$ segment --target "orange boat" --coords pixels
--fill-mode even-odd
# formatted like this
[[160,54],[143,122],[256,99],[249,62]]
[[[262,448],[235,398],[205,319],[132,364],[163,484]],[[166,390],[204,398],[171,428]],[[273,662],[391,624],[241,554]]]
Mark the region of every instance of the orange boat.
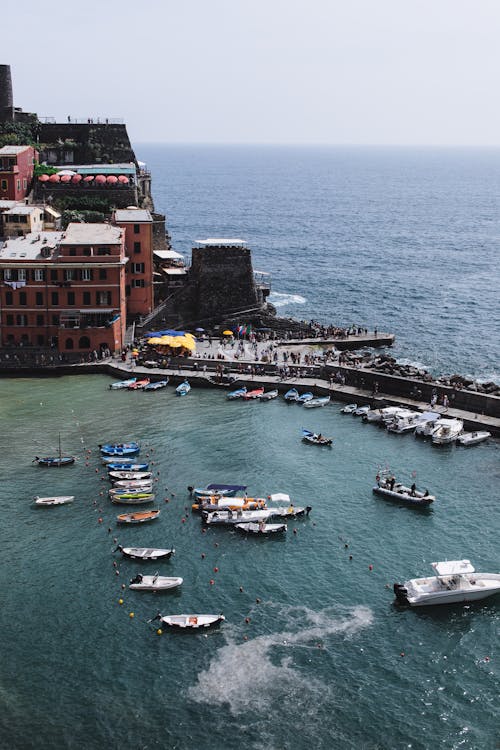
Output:
[[151,521],[157,518],[161,512],[158,508],[154,510],[146,511],[122,514],[117,516],[117,523],[125,523],[136,524]]
[[259,387],[259,388],[247,391],[243,396],[243,399],[246,400],[259,399],[260,397],[264,392],[264,387]]

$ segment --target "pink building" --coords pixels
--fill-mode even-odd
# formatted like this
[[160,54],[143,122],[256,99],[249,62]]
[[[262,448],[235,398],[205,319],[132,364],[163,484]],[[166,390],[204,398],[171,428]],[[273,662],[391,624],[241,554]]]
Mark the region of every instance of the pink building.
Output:
[[0,149],[0,200],[5,199],[18,201],[22,201],[27,196],[31,189],[31,185],[34,171],[34,164],[38,157],[38,153],[32,146],[5,146]]

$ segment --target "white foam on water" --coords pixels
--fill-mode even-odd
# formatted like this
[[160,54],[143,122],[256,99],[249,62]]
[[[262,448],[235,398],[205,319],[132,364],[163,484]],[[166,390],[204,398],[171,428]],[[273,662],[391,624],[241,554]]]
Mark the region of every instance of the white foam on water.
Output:
[[[265,634],[241,642],[242,635],[238,632],[238,642],[231,640],[217,652],[207,668],[198,674],[197,681],[188,691],[189,698],[198,702],[213,705],[228,705],[232,715],[240,714],[251,706],[253,711],[265,711],[272,702],[281,701],[283,708],[292,703],[296,706],[303,704],[310,705],[311,694],[324,696],[331,688],[317,679],[305,674],[294,666],[294,651],[298,648],[316,648],[318,643],[332,636],[341,635],[349,637],[372,624],[373,616],[369,608],[360,606],[353,609],[348,616],[340,617],[330,609],[317,612],[304,607],[282,607],[275,618],[288,626],[290,630]],[[290,649],[290,653],[283,656],[283,648]]]
[[273,306],[277,308],[292,304],[305,304],[307,300],[303,296],[296,294],[289,294],[276,292],[272,292],[269,297],[269,301]]

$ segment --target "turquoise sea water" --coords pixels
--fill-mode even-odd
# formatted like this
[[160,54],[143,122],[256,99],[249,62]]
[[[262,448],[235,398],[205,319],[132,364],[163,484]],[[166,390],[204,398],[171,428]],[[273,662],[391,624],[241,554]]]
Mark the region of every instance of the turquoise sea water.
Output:
[[[339,403],[308,412],[279,400],[267,403],[227,402],[221,392],[194,389],[186,398],[176,398],[171,387],[155,393],[110,392],[108,376],[79,376],[51,379],[2,379],[2,520],[0,536],[1,645],[0,674],[0,747],[5,748],[251,748],[257,750],[324,748],[492,750],[498,746],[498,632],[500,613],[498,598],[472,606],[414,611],[394,608],[391,583],[430,572],[431,561],[469,557],[479,570],[498,572],[499,449],[495,442],[470,449],[455,447],[436,448],[409,435],[395,436],[339,412]],[[199,486],[211,481],[243,482],[251,493],[289,492],[295,502],[312,504],[310,519],[292,522],[285,539],[246,539],[227,529],[202,530],[199,518],[191,514],[187,484]],[[158,473],[159,521],[139,527],[117,527],[97,449],[101,441],[139,439]],[[371,495],[377,466],[387,464],[402,478],[429,488],[438,498],[431,513],[399,508]],[[145,621],[157,613],[224,612],[227,619],[219,630],[196,634],[157,633]],[[157,595],[120,589],[139,569],[184,577],[180,592]],[[177,553],[169,562],[144,564],[124,560],[114,551],[114,538],[129,545],[175,546]],[[75,467],[44,470],[30,463],[33,457],[56,447],[60,431],[64,450],[79,456]],[[34,494],[76,494],[74,505],[35,510],[29,502]],[[332,450],[306,445],[299,439],[302,426],[335,437]]]

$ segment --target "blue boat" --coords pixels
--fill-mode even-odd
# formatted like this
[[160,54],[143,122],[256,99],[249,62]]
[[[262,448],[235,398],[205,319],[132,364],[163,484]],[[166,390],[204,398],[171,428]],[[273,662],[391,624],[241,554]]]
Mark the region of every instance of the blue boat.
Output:
[[185,379],[176,389],[176,395],[180,396],[184,396],[188,394],[191,389],[190,383],[186,380]]
[[129,379],[116,382],[113,383],[109,385],[109,388],[115,390],[122,389],[126,389],[131,385],[136,382],[137,379],[138,378],[134,377]]
[[227,394],[227,399],[232,400],[243,398],[246,394],[247,393],[247,389],[244,385],[243,387],[236,389],[232,391]]
[[149,467],[149,463],[133,463],[125,462],[121,463],[119,462],[115,462],[107,463],[106,465],[109,471],[147,471]]
[[168,378],[167,379],[154,382],[151,382],[142,389],[145,391],[150,391],[157,390],[163,388],[167,386],[169,381]]
[[292,388],[285,393],[284,397],[285,401],[289,402],[290,403],[294,403],[298,401],[299,395],[299,394],[296,388]]
[[61,443],[61,439],[59,434],[59,446],[58,455],[54,456],[40,457],[36,456],[33,462],[43,467],[52,467],[59,468],[64,466],[71,465],[75,462],[75,456],[65,456],[62,454]]
[[114,444],[107,444],[99,446],[102,455],[108,456],[127,457],[131,457],[135,456],[140,452],[140,448],[139,444],[135,442],[130,443]]
[[313,393],[309,392],[306,392],[298,396],[297,403],[302,404],[304,404],[314,399]]
[[188,488],[193,495],[197,498],[209,496],[220,495],[226,497],[236,497],[238,493],[245,493],[247,489],[247,486],[241,485],[222,484],[216,483],[211,483],[205,488]]

